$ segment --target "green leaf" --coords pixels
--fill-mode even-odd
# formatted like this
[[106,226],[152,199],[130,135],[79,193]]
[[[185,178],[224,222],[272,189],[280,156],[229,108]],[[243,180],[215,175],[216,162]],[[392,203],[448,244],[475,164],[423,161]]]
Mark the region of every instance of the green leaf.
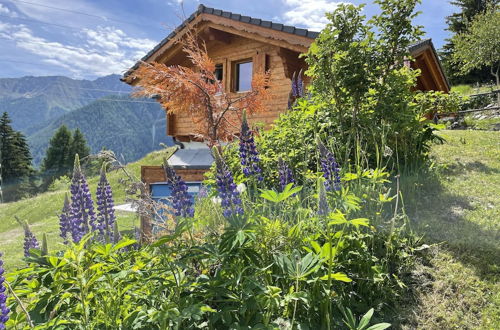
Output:
[[362,330],[366,328],[369,324],[374,312],[374,310],[372,307],[362,318],[359,323],[358,328],[358,330]]
[[117,251],[123,248],[134,244],[138,242],[137,241],[132,239],[123,239],[113,246],[112,251]]
[[357,218],[349,221],[351,224],[357,227],[359,226],[363,226],[368,227],[369,225],[369,219],[365,218]]
[[352,278],[351,280],[345,273],[337,272],[339,273],[333,273],[325,275],[321,277],[320,276],[320,280],[327,280],[332,279],[337,281],[348,282],[352,282]]
[[388,328],[392,325],[389,323],[380,323],[373,325],[366,329],[367,330],[383,330]]
[[343,224],[347,223],[347,219],[346,219],[344,214],[338,210],[335,212],[330,213],[329,217],[331,220],[328,224],[329,226],[334,225]]

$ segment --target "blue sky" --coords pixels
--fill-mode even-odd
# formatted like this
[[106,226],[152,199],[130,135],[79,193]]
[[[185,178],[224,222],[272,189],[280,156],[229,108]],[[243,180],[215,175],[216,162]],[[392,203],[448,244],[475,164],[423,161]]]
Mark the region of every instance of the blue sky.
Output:
[[[113,73],[121,74],[132,65],[181,22],[181,18],[190,15],[201,2],[194,0],[6,0],[0,0],[0,77],[10,77],[50,75],[63,75],[80,79],[90,79]],[[317,30],[325,23],[323,13],[334,9],[340,1],[330,0],[201,0],[204,5],[250,16]],[[432,38],[436,47],[440,49],[447,35],[445,17],[457,10],[446,0],[423,0],[417,9],[423,12],[416,20],[416,24],[423,25],[427,37]],[[377,6],[373,5],[371,0],[343,0],[355,4],[368,3],[364,10],[366,15],[370,16],[377,12]]]

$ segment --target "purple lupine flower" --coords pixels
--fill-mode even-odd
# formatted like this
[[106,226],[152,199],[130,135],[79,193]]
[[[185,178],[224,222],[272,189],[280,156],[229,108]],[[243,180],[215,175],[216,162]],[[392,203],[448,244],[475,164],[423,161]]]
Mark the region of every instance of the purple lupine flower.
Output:
[[97,230],[96,216],[93,203],[87,182],[85,177],[81,170],[78,153],[75,156],[75,162],[72,181],[70,189],[71,195],[71,206],[70,210],[71,222],[71,230],[72,238],[75,243],[78,243],[85,234],[89,233],[91,229],[93,230]]
[[299,72],[298,77],[297,75],[296,86],[297,93],[296,97],[303,97],[304,95],[304,83],[302,77],[302,68]]
[[325,188],[326,187],[322,184],[318,184],[318,209],[317,214],[320,216],[327,216],[329,213],[330,209],[328,203]]
[[9,314],[10,310],[7,306],[6,303],[7,298],[6,291],[4,272],[3,262],[2,258],[3,254],[1,252],[0,254],[0,329],[6,329],[5,323],[9,320]]
[[109,240],[112,239],[113,233],[113,229],[116,218],[114,208],[114,203],[112,191],[111,187],[107,179],[105,165],[103,164],[101,171],[99,183],[98,182],[96,193],[96,200],[98,212],[97,219],[97,227],[101,235],[105,235],[105,240]]
[[197,195],[198,200],[199,199],[202,199],[208,197],[208,191],[206,187],[207,186],[201,186]]
[[213,152],[216,163],[216,179],[218,194],[221,200],[221,205],[223,209],[223,217],[229,217],[235,215],[242,215],[243,213],[242,202],[236,185],[234,182],[233,177],[227,165],[218,151],[216,147],[213,147]]
[[321,157],[320,161],[323,173],[323,177],[325,178],[325,187],[327,191],[338,191],[341,189],[340,170],[339,164],[337,163],[333,153],[328,150],[320,141],[318,144]]
[[299,91],[296,77],[296,73],[294,71],[291,81],[291,88],[292,96],[294,97],[298,97],[299,95]]
[[16,221],[23,227],[24,231],[24,236],[25,234],[23,247],[24,249],[24,256],[29,258],[30,254],[30,249],[40,249],[40,246],[38,241],[33,233],[32,233],[28,224],[25,220],[22,220],[16,216],[15,217]]
[[292,170],[290,168],[287,163],[280,158],[279,157],[278,164],[278,169],[279,179],[281,191],[283,191],[286,186],[291,183],[295,183]]
[[259,165],[260,160],[258,154],[255,143],[254,138],[253,132],[250,130],[246,116],[246,112],[244,110],[243,117],[240,135],[239,139],[240,139],[239,147],[241,164],[243,168],[243,172],[247,177],[256,175],[255,176],[259,182],[263,180],[261,173],[262,171]]
[[25,237],[24,240],[24,256],[29,258],[30,254],[30,249],[40,249],[40,246],[38,241],[34,234],[31,231],[27,223],[25,223],[24,230]]
[[291,93],[294,98],[299,98],[304,96],[304,83],[302,77],[302,70],[300,70],[297,76],[295,72],[293,73],[292,80]]
[[65,196],[64,205],[61,213],[59,216],[60,233],[60,237],[63,238],[65,245],[68,241],[68,234],[71,234],[71,220],[70,207],[70,203],[67,193]]
[[165,159],[163,167],[168,184],[172,190],[171,197],[172,195],[172,207],[173,207],[175,216],[188,217],[194,217],[194,210],[192,197],[188,193],[188,188],[184,180],[182,180],[180,176],[176,174],[175,170],[171,166],[170,167]]

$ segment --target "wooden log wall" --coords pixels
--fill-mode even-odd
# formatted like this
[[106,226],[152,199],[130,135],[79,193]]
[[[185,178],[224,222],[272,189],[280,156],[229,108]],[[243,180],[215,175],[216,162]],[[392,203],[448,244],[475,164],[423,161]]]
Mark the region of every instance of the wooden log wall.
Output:
[[[165,182],[166,180],[165,174],[163,168],[160,166],[141,166],[141,180],[149,186],[151,183],[160,182]],[[175,169],[176,172],[184,181],[189,182],[193,181],[195,182],[204,180],[204,175],[209,169]]]
[[[299,58],[299,53],[239,36],[231,35],[229,41],[211,40],[206,41],[208,53],[215,63],[223,65],[223,83],[226,90],[232,91],[234,82],[234,66],[235,62],[247,59],[253,61],[253,73],[263,73],[267,70],[271,71],[270,80],[270,97],[266,104],[265,110],[249,116],[249,122],[254,124],[259,123],[263,124],[265,128],[269,128],[273,121],[278,118],[279,114],[285,111],[288,105],[288,99],[291,88],[291,77],[293,73],[305,68],[305,62]],[[194,124],[188,114],[176,114],[174,115],[168,115],[169,126],[166,134],[177,137],[182,141],[186,141],[186,138],[194,132]]]

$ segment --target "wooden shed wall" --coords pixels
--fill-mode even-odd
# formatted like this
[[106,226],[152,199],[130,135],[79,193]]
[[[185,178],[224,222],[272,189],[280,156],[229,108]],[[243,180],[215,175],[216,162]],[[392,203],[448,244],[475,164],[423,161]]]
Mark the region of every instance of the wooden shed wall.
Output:
[[[161,166],[141,166],[141,180],[145,183],[149,184],[157,182],[165,182],[166,180],[164,171]],[[204,181],[204,173],[208,171],[208,169],[175,169],[177,175],[179,175],[184,181],[191,182]]]

